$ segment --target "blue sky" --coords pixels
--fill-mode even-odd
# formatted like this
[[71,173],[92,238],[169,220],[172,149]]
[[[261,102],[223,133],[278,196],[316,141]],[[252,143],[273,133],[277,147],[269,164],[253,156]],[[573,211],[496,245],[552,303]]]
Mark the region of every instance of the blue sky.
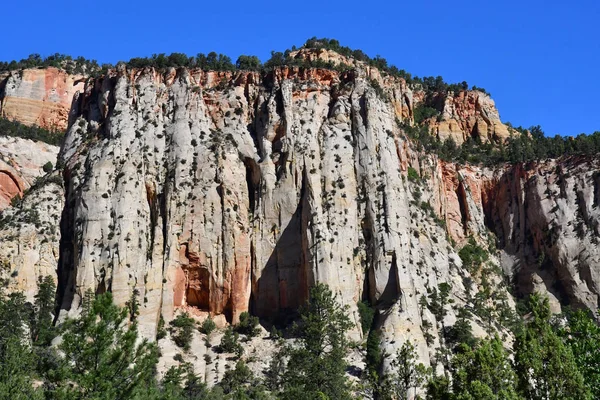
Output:
[[598,76],[600,60],[600,1],[594,0],[559,1],[555,0],[509,0],[492,2],[479,0],[427,1],[282,1],[147,1],[107,0],[102,2],[30,0],[26,2],[10,1],[3,5],[3,36],[0,52],[0,60],[22,59],[32,52],[46,55],[58,52],[110,62],[159,53],[184,52],[192,55],[213,50],[229,55],[234,60],[241,54],[257,54],[264,62],[272,50],[281,50],[300,44],[312,36],[336,38],[344,45],[361,50],[372,56],[379,54],[398,67],[419,76],[442,75],[447,82],[466,81],[489,90],[498,106],[502,120],[525,126],[540,124],[547,134],[573,135],[600,130],[600,80]]

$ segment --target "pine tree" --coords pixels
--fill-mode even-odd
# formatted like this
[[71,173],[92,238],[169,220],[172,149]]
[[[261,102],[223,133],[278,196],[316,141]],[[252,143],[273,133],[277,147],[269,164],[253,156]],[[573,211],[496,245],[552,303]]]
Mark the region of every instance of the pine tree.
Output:
[[27,333],[31,312],[22,293],[14,293],[6,296],[0,285],[0,399],[31,400],[44,398],[39,390],[34,389],[32,380],[33,368],[35,361],[31,348],[24,338],[28,338]]
[[495,336],[494,338],[481,341],[473,348],[464,344],[459,347],[451,362],[452,376],[452,386],[453,398],[460,400],[517,400],[521,398],[517,393],[515,373],[507,354],[499,337]]
[[565,345],[551,325],[551,314],[547,298],[541,299],[539,295],[535,294],[530,297],[529,305],[533,319],[517,334],[514,347],[515,351],[515,367],[519,382],[519,388],[523,396],[529,400],[592,399],[591,395],[585,384],[575,359],[569,347]]
[[145,340],[138,344],[137,327],[134,322],[127,327],[128,313],[127,308],[120,308],[112,303],[112,293],[104,293],[85,306],[83,314],[79,318],[65,322],[62,342],[59,347],[64,354],[61,378],[51,397],[73,399],[132,399],[141,388],[153,379],[158,355],[156,347]]
[[49,345],[54,336],[54,330],[52,326],[54,315],[56,286],[51,276],[46,276],[38,278],[38,292],[34,298],[34,314],[32,320],[32,330],[31,328],[32,339],[35,344],[45,346]]
[[585,384],[589,389],[595,399],[600,399],[600,328],[595,320],[591,317],[589,312],[583,310],[579,310],[568,315],[568,323],[565,327],[561,329],[560,334],[571,350],[574,356],[575,362],[584,378]]
[[[397,352],[391,364],[393,371],[386,377],[385,386],[391,398],[398,399],[405,399],[410,394],[416,395],[416,391],[422,386],[429,372],[422,363],[416,364],[417,354],[414,345],[407,340]],[[382,398],[388,398],[387,395]]]
[[348,342],[346,335],[352,325],[346,313],[346,309],[338,303],[330,289],[325,284],[317,284],[311,289],[308,304],[300,310],[301,322],[293,328],[299,342],[294,346],[288,346],[283,349],[288,357],[287,367],[282,377],[283,385],[282,399],[330,399],[343,400],[351,398],[348,382],[345,373],[347,363],[345,359],[348,349]]

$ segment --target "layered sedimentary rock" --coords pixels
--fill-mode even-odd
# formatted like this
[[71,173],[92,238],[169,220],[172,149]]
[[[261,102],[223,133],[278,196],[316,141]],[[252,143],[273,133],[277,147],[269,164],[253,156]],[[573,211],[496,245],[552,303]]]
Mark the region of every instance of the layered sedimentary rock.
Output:
[[470,138],[477,138],[484,142],[503,143],[510,135],[510,129],[501,122],[499,115],[494,102],[487,94],[479,91],[462,91],[458,93],[449,93],[438,100],[443,103],[440,119],[431,122],[431,128],[440,140],[453,139],[457,144],[461,144]]
[[72,101],[76,94],[84,88],[84,77],[80,75],[72,75],[60,69],[50,67],[41,69],[25,69],[0,75],[0,116],[11,120],[15,120],[27,125],[35,125],[52,130],[63,130],[67,128]]

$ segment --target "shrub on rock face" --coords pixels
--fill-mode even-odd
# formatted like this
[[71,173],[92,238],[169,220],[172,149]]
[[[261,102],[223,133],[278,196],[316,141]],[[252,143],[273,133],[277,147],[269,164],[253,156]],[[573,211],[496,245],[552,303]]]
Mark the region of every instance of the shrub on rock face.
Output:
[[459,251],[459,255],[463,263],[463,265],[468,271],[473,272],[477,268],[483,263],[488,260],[489,255],[483,248],[478,245],[473,238],[470,238],[468,243]]
[[409,181],[414,182],[418,182],[420,179],[420,177],[418,173],[414,168],[410,167],[408,167],[407,174]]
[[358,310],[360,315],[361,325],[363,334],[367,334],[371,328],[374,319],[375,313],[375,309],[369,304],[367,300],[357,303]]
[[195,326],[195,321],[190,317],[188,313],[183,313],[178,315],[175,319],[170,322],[170,330],[171,336],[176,345],[182,348],[187,351],[189,350],[192,338],[192,334]]
[[260,332],[259,323],[259,319],[256,317],[251,315],[247,312],[240,313],[240,320],[239,324],[235,326],[235,331],[246,336],[251,337],[257,336]]
[[227,327],[221,341],[220,346],[220,351],[228,353],[235,353],[240,357],[243,353],[243,349],[239,342],[239,334],[232,329],[231,327]]
[[203,321],[203,322],[200,327],[200,331],[205,334],[209,335],[216,329],[216,325],[214,321],[209,317]]
[[44,163],[43,170],[46,174],[47,173],[51,172],[53,170],[53,166],[52,162],[48,161],[45,165]]

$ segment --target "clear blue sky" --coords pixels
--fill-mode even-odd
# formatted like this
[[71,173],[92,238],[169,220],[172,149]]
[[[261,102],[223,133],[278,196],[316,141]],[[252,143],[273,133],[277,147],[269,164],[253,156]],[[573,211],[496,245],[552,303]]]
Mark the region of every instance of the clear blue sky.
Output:
[[464,81],[486,88],[495,100],[503,120],[527,127],[539,123],[548,134],[572,135],[600,130],[600,0],[523,0],[487,1],[483,0],[377,1],[207,1],[114,1],[30,0],[26,2],[10,1],[3,4],[1,60],[22,59],[32,52],[46,55],[57,52],[110,62],[159,53],[183,52],[192,55],[213,50],[229,55],[234,61],[239,54],[254,54],[266,61],[272,49],[282,51],[313,36],[336,38],[344,45],[362,50],[370,56],[381,55],[390,63],[419,76],[442,75],[447,82]]

